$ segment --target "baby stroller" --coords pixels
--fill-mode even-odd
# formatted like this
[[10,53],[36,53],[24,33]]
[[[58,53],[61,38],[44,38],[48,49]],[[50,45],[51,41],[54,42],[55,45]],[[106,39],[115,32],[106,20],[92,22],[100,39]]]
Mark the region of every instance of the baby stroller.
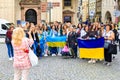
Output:
[[69,53],[69,49],[67,43],[66,44],[62,50],[61,53],[63,58],[70,58],[71,56],[70,51]]

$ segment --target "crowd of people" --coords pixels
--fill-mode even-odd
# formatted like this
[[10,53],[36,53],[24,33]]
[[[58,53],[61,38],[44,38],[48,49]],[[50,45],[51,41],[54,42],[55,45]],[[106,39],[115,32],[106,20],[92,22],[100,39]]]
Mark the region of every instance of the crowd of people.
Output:
[[[43,24],[41,23],[36,25],[32,23],[27,22],[25,26],[18,25],[17,27],[14,27],[14,25],[12,25],[6,34],[6,38],[5,41],[7,46],[9,58],[9,60],[12,60],[14,57],[14,63],[15,71],[16,73],[20,72],[21,69],[27,69],[25,72],[26,76],[28,74],[30,66],[30,61],[29,63],[28,57],[26,57],[23,59],[22,60],[23,63],[24,65],[17,64],[20,58],[24,56],[26,56],[26,54],[20,54],[26,52],[25,48],[26,48],[25,44],[28,45],[33,45],[31,47],[36,55],[39,57],[37,58],[41,58],[44,56],[51,56],[64,55],[64,51],[65,53],[65,55],[69,55],[70,57],[75,59],[79,56],[78,45],[77,40],[78,38],[86,40],[97,39],[103,37],[104,37],[105,41],[105,42],[110,43],[114,42],[115,43],[120,43],[120,32],[119,27],[115,24],[114,23],[108,24],[104,24],[97,22],[96,22],[89,24],[79,23],[77,26],[68,22],[63,24],[59,22],[55,21],[54,23],[48,24]],[[66,45],[62,48],[56,47],[49,47],[46,40],[47,36],[55,37],[56,36],[65,36],[67,37],[66,41]],[[106,65],[110,65],[112,61],[113,58],[115,58],[112,53],[110,54],[108,53],[108,49],[105,48],[104,51],[104,64]],[[96,63],[97,60],[95,59],[89,59],[88,63]],[[15,80],[18,80],[19,75],[15,75]],[[24,63],[28,62],[26,66]],[[120,49],[120,44],[119,46],[119,51]],[[22,31],[23,29],[24,33]],[[21,51],[18,50],[21,49]],[[25,60],[26,62],[24,62]],[[25,80],[27,80],[26,78]],[[14,29],[15,28],[17,29]],[[16,54],[17,53],[19,54]]]

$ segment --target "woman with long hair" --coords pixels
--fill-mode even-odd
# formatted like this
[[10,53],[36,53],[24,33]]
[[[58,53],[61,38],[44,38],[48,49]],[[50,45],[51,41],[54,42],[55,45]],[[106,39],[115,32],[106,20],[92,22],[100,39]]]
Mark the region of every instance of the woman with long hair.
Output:
[[80,22],[77,26],[77,31],[76,29],[77,37],[80,37],[81,30],[83,29],[82,23],[81,25]]
[[81,31],[80,36],[82,39],[87,39],[87,36],[86,36],[89,30],[89,29],[88,25],[84,25],[84,27]]
[[[50,35],[49,36],[53,37],[58,36],[58,33],[54,25],[52,26],[51,27]],[[58,54],[57,47],[49,47],[50,51],[50,55],[55,56]]]
[[13,64],[14,70],[14,80],[20,80],[21,77],[21,80],[28,80],[28,77],[29,71],[31,67],[31,65],[28,54],[29,50],[29,45],[30,47],[33,43],[33,40],[31,34],[31,30],[28,32],[29,38],[27,38],[25,37],[25,33],[23,29],[19,27],[20,28],[16,28],[13,32],[12,37],[12,43],[14,51],[14,60]]
[[36,55],[40,53],[37,53],[37,49],[39,46],[38,47],[39,43],[39,40],[38,33],[34,24],[32,22],[30,26],[31,28],[31,34],[34,41],[34,43],[32,47],[34,51],[34,52]]

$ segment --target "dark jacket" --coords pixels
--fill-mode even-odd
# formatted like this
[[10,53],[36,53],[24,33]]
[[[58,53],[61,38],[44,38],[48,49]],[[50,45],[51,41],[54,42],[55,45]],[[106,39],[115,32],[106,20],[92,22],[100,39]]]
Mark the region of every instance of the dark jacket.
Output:
[[[38,33],[36,31],[35,35],[36,41],[39,43]],[[31,34],[33,39],[34,40],[35,40],[34,37],[33,31]]]
[[73,33],[69,32],[68,37],[68,41],[67,39],[69,47],[72,48],[76,46],[75,43],[77,43],[77,36],[75,32],[71,32]]
[[87,36],[92,38],[93,37],[97,37],[98,35],[97,31],[89,31],[87,34]]
[[119,39],[118,38],[118,33],[116,29],[113,30],[113,31],[115,35],[115,40]]

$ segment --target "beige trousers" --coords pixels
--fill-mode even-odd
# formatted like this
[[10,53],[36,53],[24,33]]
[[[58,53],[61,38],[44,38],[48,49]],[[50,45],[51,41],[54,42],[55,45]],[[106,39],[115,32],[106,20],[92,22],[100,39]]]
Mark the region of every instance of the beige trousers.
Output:
[[24,80],[28,80],[29,70],[30,69],[22,70],[18,69],[14,69],[14,80],[21,80],[19,79]]

